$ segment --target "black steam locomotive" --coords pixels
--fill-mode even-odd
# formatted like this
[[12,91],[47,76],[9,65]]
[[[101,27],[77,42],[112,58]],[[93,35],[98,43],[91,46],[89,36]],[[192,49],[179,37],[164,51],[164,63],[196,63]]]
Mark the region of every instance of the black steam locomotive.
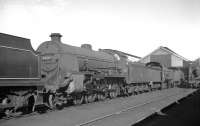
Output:
[[161,64],[151,63],[147,64],[135,63],[128,61],[126,53],[109,49],[101,49],[98,51],[93,51],[91,45],[87,44],[83,44],[81,47],[77,47],[61,43],[61,35],[58,33],[51,34],[51,41],[47,41],[41,44],[35,52],[30,45],[30,40],[0,33],[0,37],[0,111],[8,114],[16,111],[18,108],[26,106],[29,111],[34,111],[35,105],[40,104],[46,104],[51,108],[60,107],[69,102],[77,104],[92,102],[96,100],[102,100],[106,98],[114,98],[118,96],[125,96],[151,90],[164,88],[175,83],[180,83],[181,76],[178,76],[182,73],[164,68]]

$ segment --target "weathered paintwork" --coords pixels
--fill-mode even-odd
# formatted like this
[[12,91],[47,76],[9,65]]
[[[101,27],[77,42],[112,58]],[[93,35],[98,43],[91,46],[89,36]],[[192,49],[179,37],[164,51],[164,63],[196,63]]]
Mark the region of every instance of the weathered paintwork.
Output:
[[129,72],[127,80],[128,83],[147,83],[151,81],[156,82],[161,82],[161,71],[158,69],[154,69],[149,67],[145,67],[145,65],[143,64],[133,63],[129,63],[128,70],[128,74]]
[[28,39],[17,37],[14,36],[1,33],[0,34],[0,76],[0,80],[13,79],[28,79],[31,81],[30,79],[39,79],[40,77],[40,67],[39,57],[32,48],[30,42],[30,40]]
[[37,51],[40,53],[41,57],[41,68],[43,79],[46,80],[46,85],[58,86],[58,88],[60,84],[61,86],[64,81],[64,77],[69,73],[77,74],[83,71],[87,71],[106,72],[109,74],[109,70],[112,70],[116,68],[115,59],[113,56],[101,51],[94,51],[89,49],[77,47],[65,44],[61,42],[57,41],[53,41],[53,38],[52,41],[48,41],[43,43],[38,47]]

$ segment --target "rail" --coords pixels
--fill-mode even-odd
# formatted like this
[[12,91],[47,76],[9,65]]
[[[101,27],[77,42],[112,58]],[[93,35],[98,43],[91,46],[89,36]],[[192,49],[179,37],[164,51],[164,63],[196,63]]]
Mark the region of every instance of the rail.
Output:
[[[83,126],[88,125],[94,123],[98,121],[100,121],[107,118],[117,115],[119,115],[126,112],[131,111],[136,108],[142,107],[143,106],[154,102],[159,101],[175,96],[176,96],[180,93],[176,93],[171,95],[165,96],[164,97],[154,100],[150,100],[144,103],[139,104],[131,107],[126,108],[116,112],[102,116],[88,121],[82,123],[75,126]],[[133,123],[137,123],[145,119],[145,116],[141,118],[135,122]],[[157,112],[160,112],[160,110],[154,110],[155,114]],[[177,101],[181,99],[178,99],[174,102],[178,103],[179,102]]]

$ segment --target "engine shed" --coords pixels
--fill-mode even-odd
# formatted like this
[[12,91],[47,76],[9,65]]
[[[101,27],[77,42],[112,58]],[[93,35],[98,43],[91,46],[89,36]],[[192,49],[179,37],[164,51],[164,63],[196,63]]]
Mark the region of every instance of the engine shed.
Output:
[[186,80],[188,80],[189,74],[188,76],[189,72],[189,65],[190,61],[182,56],[173,51],[167,47],[159,46],[161,47],[159,47],[155,50],[149,54],[139,60],[138,62],[143,63],[153,62],[157,62],[161,64],[165,67],[175,71],[180,71],[178,72],[182,71],[184,74],[185,81]]
[[139,62],[143,63],[154,62],[158,62],[162,64],[166,67],[168,68],[179,67],[183,67],[187,66],[187,62],[189,62],[189,60],[181,56],[167,47],[160,46],[160,47],[155,50],[151,53],[144,57],[139,60]]

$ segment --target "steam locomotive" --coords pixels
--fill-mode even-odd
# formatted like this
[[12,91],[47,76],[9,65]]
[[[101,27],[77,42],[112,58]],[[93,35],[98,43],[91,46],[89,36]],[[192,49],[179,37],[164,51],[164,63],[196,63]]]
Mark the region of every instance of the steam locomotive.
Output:
[[114,98],[118,96],[126,96],[146,91],[165,88],[176,83],[180,83],[181,75],[180,77],[181,72],[167,69],[162,66],[162,64],[156,63],[141,64],[141,63],[130,62],[127,57],[126,53],[115,50],[107,49],[101,49],[98,51],[93,51],[91,45],[87,44],[83,44],[81,47],[77,47],[65,44],[61,42],[61,35],[58,33],[52,33],[50,36],[52,40],[44,42],[38,47],[37,51],[33,50],[30,43],[30,40],[0,33],[0,71],[1,69],[0,78],[0,111],[8,114],[15,111],[22,106],[28,108],[29,111],[34,111],[35,105],[40,104],[45,104],[54,109],[70,102],[74,104],[79,104],[92,102],[96,100],[102,100],[106,98]]

